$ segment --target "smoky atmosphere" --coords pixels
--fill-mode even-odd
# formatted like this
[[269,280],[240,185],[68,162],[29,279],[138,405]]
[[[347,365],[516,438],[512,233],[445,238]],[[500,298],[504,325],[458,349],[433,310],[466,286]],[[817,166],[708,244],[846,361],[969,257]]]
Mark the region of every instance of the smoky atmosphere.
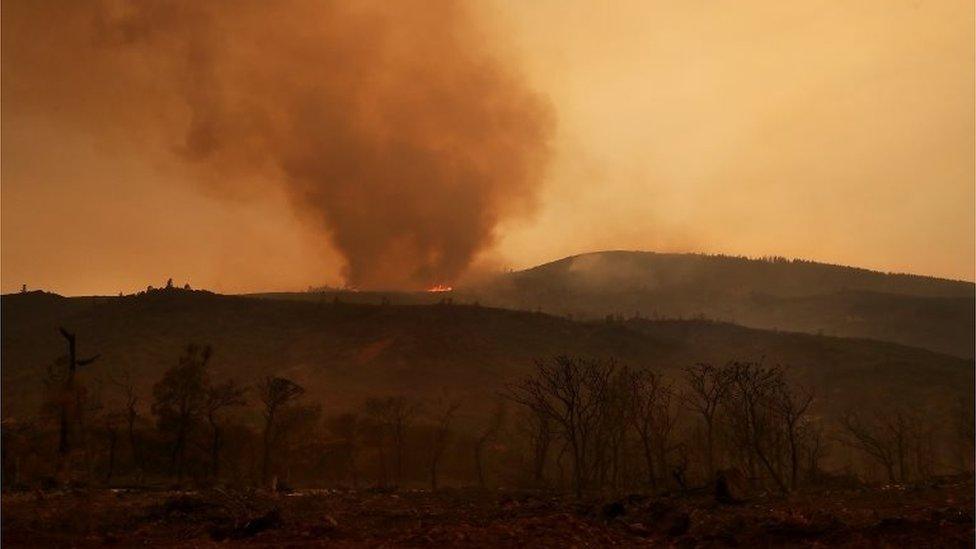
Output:
[[976,449],[976,10],[971,2],[893,0],[859,2],[498,0],[353,1],[9,0],[0,4],[0,512],[0,542],[11,547],[256,545],[297,547],[724,546],[964,546],[974,545],[974,456]]

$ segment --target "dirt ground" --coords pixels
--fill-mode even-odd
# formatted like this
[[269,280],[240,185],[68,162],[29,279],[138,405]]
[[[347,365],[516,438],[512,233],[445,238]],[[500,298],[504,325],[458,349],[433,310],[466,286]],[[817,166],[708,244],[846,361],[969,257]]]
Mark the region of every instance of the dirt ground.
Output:
[[4,493],[2,497],[2,540],[4,547],[73,546],[208,546],[220,544],[285,547],[330,546],[475,546],[586,547],[651,545],[681,547],[849,546],[856,547],[972,547],[974,542],[973,483],[967,482],[936,486],[859,489],[793,495],[787,498],[760,495],[740,504],[720,505],[707,494],[666,497],[627,496],[621,499],[593,498],[577,501],[569,497],[536,492],[459,490],[386,492],[325,490],[280,494],[213,490],[194,492],[157,492],[118,490]]

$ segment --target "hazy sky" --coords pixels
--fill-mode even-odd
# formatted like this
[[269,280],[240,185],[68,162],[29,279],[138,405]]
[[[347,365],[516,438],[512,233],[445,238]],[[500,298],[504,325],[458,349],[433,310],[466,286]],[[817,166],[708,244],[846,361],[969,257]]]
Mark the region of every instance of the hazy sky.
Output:
[[[494,49],[552,105],[555,117],[552,156],[533,213],[505,218],[497,228],[495,242],[475,264],[519,268],[585,251],[619,249],[775,255],[973,280],[976,261],[974,170],[974,8],[970,1],[754,2],[705,0],[665,2],[500,1],[475,3],[474,10]],[[102,140],[94,130],[66,122],[62,113],[22,109],[5,95],[2,114],[2,241],[0,263],[3,292],[16,291],[22,283],[66,294],[129,292],[167,279],[228,292],[303,288],[310,284],[339,283],[343,259],[277,189],[233,200],[190,183],[164,152]],[[17,68],[5,66],[5,78]]]

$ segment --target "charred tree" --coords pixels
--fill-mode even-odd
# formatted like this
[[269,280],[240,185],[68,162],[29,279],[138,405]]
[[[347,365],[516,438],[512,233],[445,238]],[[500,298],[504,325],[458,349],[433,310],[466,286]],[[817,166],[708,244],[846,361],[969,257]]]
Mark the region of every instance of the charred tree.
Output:
[[223,383],[208,387],[205,408],[205,414],[211,430],[210,461],[210,475],[215,482],[219,477],[220,453],[222,445],[222,427],[219,415],[222,410],[229,407],[242,406],[247,403],[244,398],[246,390],[232,380]]
[[685,377],[689,390],[682,394],[682,400],[688,409],[701,417],[705,432],[705,473],[710,482],[715,474],[715,438],[718,409],[729,389],[730,379],[727,368],[719,368],[709,364],[700,363],[685,369]]
[[95,355],[89,358],[79,359],[76,352],[76,335],[63,327],[59,327],[59,332],[66,341],[68,349],[67,360],[67,369],[60,398],[59,423],[59,443],[58,447],[59,463],[59,468],[64,466],[66,459],[72,448],[71,432],[72,412],[76,399],[76,373],[78,368],[92,364],[101,355]]
[[442,458],[450,443],[451,434],[451,426],[455,415],[461,404],[460,401],[442,398],[432,406],[432,418],[434,422],[433,438],[431,442],[428,466],[431,490],[435,492],[438,488],[438,467]]
[[505,421],[506,409],[503,402],[499,402],[490,417],[486,426],[479,432],[474,444],[474,459],[476,474],[478,480],[479,488],[485,489],[486,485],[485,472],[485,450],[488,445],[497,438],[499,432],[502,428]]
[[198,424],[205,407],[209,383],[207,367],[213,352],[209,346],[202,347],[191,344],[186,349],[178,364],[165,372],[164,377],[153,387],[154,399],[152,410],[157,417],[160,430],[170,434],[172,438],[172,445],[170,459],[171,468],[175,473],[178,482],[181,482],[185,471],[186,449],[191,432]]
[[265,425],[263,435],[263,445],[261,475],[262,484],[267,486],[270,480],[272,449],[279,416],[285,407],[304,393],[304,388],[291,380],[285,378],[268,376],[258,385],[258,396],[264,407],[263,413],[265,420]]
[[545,417],[558,427],[572,454],[574,492],[580,498],[592,479],[594,456],[598,454],[593,446],[602,418],[603,404],[610,389],[610,381],[616,370],[615,363],[561,356],[557,356],[550,361],[536,361],[536,373],[509,387],[507,397]]

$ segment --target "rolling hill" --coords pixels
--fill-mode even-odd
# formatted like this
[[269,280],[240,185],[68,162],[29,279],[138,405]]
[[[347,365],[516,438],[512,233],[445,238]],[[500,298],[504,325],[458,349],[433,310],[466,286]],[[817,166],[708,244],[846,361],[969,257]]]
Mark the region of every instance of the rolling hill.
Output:
[[400,392],[427,396],[443,388],[485,406],[503,384],[528,372],[534,359],[561,353],[615,358],[626,364],[654,366],[670,372],[699,361],[760,360],[789,365],[796,380],[815,389],[826,409],[837,411],[875,399],[934,403],[945,402],[972,389],[973,361],[886,342],[754,329],[716,321],[631,319],[583,321],[545,314],[468,305],[376,305],[259,298],[174,290],[132,296],[67,298],[40,292],[6,295],[0,298],[2,314],[2,379],[4,416],[36,413],[39,406],[43,371],[65,348],[56,328],[61,324],[77,332],[80,356],[101,353],[101,358],[84,373],[90,384],[128,367],[145,395],[166,368],[176,363],[183,346],[192,341],[213,344],[215,375],[251,382],[271,372],[290,377],[309,388],[309,395],[331,410],[357,405],[366,396]]
[[914,275],[880,273],[863,269],[801,261],[643,252],[609,251],[574,256],[522,271],[507,274],[475,287],[463,289],[457,294],[499,307],[541,311],[576,318],[603,318],[608,315],[637,316],[648,318],[686,318],[701,317],[724,320],[751,327],[884,340],[970,358],[974,356],[976,324],[976,284]]

